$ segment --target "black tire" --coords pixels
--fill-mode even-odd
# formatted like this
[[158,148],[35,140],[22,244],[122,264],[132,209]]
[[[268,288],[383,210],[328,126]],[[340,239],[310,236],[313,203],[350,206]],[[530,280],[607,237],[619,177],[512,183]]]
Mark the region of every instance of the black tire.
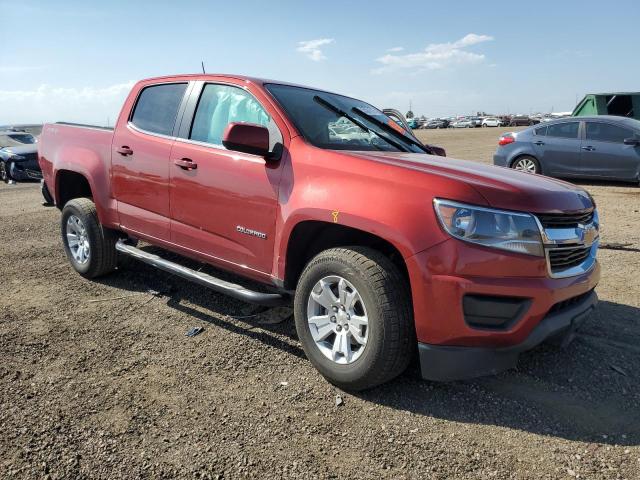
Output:
[[[405,281],[398,269],[386,256],[375,250],[363,247],[327,249],[312,259],[301,274],[295,294],[294,309],[296,329],[306,355],[314,366],[328,381],[346,391],[358,391],[374,387],[388,381],[402,373],[407,367],[416,349],[415,331],[409,292]],[[337,275],[347,280],[356,288],[366,308],[369,321],[367,342],[361,355],[353,363],[339,364],[324,355],[313,339],[307,319],[307,303],[312,290],[319,280],[330,275]]]
[[2,160],[0,160],[0,180],[6,183],[8,183],[13,179],[10,173],[9,169],[9,165],[7,165],[6,161]]
[[43,203],[47,206],[50,206],[54,205],[54,200],[45,182],[43,180],[41,187],[41,192],[45,202]]
[[518,157],[512,162],[511,167],[511,168],[516,169],[517,166],[519,162],[524,161],[530,161],[534,164],[535,168],[535,171],[529,172],[530,173],[542,174],[542,169],[539,162],[535,157],[527,155],[523,155]]
[[[114,245],[119,238],[114,231],[103,228],[99,221],[95,205],[90,198],[77,198],[69,201],[62,210],[61,225],[61,231],[64,248],[68,258],[74,269],[82,276],[86,278],[95,278],[111,272],[117,268],[117,252]],[[67,223],[72,214],[82,222],[89,245],[88,259],[83,263],[76,260],[71,251],[67,235]]]

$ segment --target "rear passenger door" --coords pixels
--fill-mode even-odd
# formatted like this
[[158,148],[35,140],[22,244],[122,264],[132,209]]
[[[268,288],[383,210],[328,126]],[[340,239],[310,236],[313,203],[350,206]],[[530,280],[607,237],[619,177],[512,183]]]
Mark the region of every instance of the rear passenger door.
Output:
[[168,241],[170,237],[169,204],[169,160],[180,112],[185,100],[188,87],[187,81],[176,83],[151,84],[142,88],[127,120],[120,120],[114,132],[111,156],[111,181],[114,198],[116,198],[120,225],[132,233]]
[[534,144],[539,152],[539,159],[541,162],[543,171],[546,175],[557,176],[574,176],[580,174],[580,151],[581,142],[579,138],[579,133],[580,121],[570,121],[546,125],[546,134],[539,139],[535,137]]
[[585,137],[582,143],[581,166],[585,176],[626,180],[632,180],[637,179],[640,162],[640,147],[624,144],[624,138],[635,138],[635,132],[631,129],[605,122],[595,121],[586,121]]

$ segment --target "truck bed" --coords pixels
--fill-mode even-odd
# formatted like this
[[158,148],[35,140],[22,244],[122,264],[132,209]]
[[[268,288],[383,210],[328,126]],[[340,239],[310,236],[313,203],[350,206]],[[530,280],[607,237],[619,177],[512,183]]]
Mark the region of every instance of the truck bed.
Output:
[[101,216],[104,212],[103,208],[110,204],[111,196],[110,185],[111,149],[114,129],[106,127],[68,123],[61,123],[44,124],[38,147],[38,157],[43,176],[50,192],[56,198],[57,181],[60,177],[60,173],[66,170],[82,175],[91,183],[92,191],[98,205]]

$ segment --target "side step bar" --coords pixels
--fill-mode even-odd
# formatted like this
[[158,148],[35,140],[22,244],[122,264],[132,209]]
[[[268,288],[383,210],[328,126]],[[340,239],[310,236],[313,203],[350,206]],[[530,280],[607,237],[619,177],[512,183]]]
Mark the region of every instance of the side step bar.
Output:
[[127,244],[121,239],[116,242],[116,250],[121,253],[153,266],[159,269],[176,275],[216,291],[246,302],[266,306],[279,306],[289,304],[290,300],[287,296],[276,293],[263,293],[250,290],[242,286],[219,279],[205,273],[197,271],[170,261],[163,259],[157,255],[146,252],[133,246]]

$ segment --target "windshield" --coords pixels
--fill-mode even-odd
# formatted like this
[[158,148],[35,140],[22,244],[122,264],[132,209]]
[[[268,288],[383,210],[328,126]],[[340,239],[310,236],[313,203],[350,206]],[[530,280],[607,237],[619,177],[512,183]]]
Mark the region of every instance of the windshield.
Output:
[[25,144],[31,144],[35,143],[35,138],[33,135],[29,134],[10,134],[9,137],[10,138],[15,141]]
[[[272,94],[307,141],[319,148],[338,150],[374,150],[425,153],[423,149],[416,145],[414,140],[409,138],[403,129],[381,111],[362,101],[318,90],[277,84],[269,84],[264,87]],[[380,123],[386,124],[386,128],[382,127]],[[389,129],[393,129],[393,134]]]

